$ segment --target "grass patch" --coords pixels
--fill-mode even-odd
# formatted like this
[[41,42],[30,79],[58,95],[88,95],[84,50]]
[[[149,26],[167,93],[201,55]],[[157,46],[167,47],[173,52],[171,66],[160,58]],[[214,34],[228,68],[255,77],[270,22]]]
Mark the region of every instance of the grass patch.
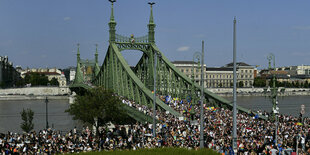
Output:
[[157,154],[164,155],[207,155],[218,155],[220,154],[210,149],[209,149],[189,150],[184,148],[158,148],[154,149],[149,149],[131,150],[113,151],[109,151],[93,152],[81,153],[84,155],[99,155],[103,154],[108,155],[134,155],[138,154],[147,155],[159,155]]

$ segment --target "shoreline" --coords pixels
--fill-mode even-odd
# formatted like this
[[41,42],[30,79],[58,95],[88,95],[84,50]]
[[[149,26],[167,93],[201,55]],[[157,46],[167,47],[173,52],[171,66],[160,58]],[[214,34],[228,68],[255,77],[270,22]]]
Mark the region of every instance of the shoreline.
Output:
[[69,100],[69,96],[52,95],[0,95],[0,101],[17,100],[44,100],[47,96],[50,101],[50,99],[55,100]]
[[[266,89],[267,88],[237,88],[237,96],[268,96],[272,93],[271,92],[270,88]],[[305,96],[309,95],[310,97],[310,89],[308,88],[279,88],[277,92],[278,92],[278,96]],[[211,92],[220,96],[233,96],[233,89],[231,88],[207,88],[207,90]],[[280,90],[283,89],[284,89],[284,91]]]
[[[278,93],[277,96],[310,96],[310,92],[291,92],[289,93]],[[237,93],[237,96],[254,96],[252,97],[259,96],[270,96],[270,93],[265,93],[267,94],[263,93]],[[231,93],[214,93],[217,95],[223,97],[231,97],[234,95]]]
[[[30,88],[8,89],[0,89],[0,101],[11,100],[42,100],[46,98],[55,100],[59,99],[60,100],[70,100],[70,91],[68,88],[50,87],[34,87]],[[237,88],[237,96],[269,96],[270,94],[270,88],[266,89],[267,88]],[[284,88],[279,88],[278,91],[278,96],[310,96],[310,88],[285,88],[285,91],[279,91]],[[231,88],[205,88],[209,91],[219,96],[224,97],[229,97],[233,96],[233,89]]]
[[[0,101],[17,100],[43,100],[47,97],[49,98],[47,99],[58,100],[70,100],[70,96],[68,95],[0,95]],[[278,96],[310,96],[310,92],[286,92],[284,93],[278,93]],[[269,93],[260,93],[246,92],[248,93],[243,92],[239,92],[238,91],[237,96],[251,96],[255,97],[256,96],[268,96],[271,94]],[[224,93],[214,93],[217,95],[223,97],[231,97],[233,96],[232,92],[226,92]]]

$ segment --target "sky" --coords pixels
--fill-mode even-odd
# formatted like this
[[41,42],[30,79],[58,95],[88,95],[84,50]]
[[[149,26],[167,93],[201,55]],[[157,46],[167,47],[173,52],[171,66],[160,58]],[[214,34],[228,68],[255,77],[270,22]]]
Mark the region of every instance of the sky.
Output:
[[[154,0],[155,4],[153,7],[154,21],[156,25],[155,32],[156,44],[160,50],[170,61],[183,60],[192,61],[194,52],[201,51],[201,41],[205,40],[205,64],[210,67],[220,67],[232,61],[233,50],[233,17],[237,17],[237,60],[253,65],[260,65],[261,69],[268,66],[267,54],[272,53],[276,56],[276,66],[305,65],[310,65],[310,0],[295,1],[291,0],[261,0],[257,1],[241,0],[197,0],[193,1],[177,0]],[[8,56],[15,66],[19,65],[23,67],[39,68],[50,67],[65,68],[69,66],[76,66],[76,59],[77,43],[80,43],[81,59],[94,59],[95,45],[98,43],[99,63],[102,64],[107,51],[109,34],[108,27],[111,3],[107,0],[4,0],[0,0],[0,56]],[[116,33],[127,36],[131,34],[138,36],[146,35],[150,12],[150,8],[146,0],[118,0],[114,5],[114,13],[116,24]],[[133,65],[139,60],[142,53],[138,51],[124,51],[122,53],[129,64]]]

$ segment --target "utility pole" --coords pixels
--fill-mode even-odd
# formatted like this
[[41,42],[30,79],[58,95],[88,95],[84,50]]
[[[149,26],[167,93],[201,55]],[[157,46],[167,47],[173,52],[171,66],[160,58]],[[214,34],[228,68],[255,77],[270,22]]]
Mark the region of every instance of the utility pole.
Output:
[[48,100],[47,96],[45,100],[46,106],[46,129],[50,128],[49,127],[48,122]]
[[236,93],[236,84],[237,80],[236,67],[236,17],[234,17],[233,24],[233,128],[232,143],[233,149],[236,154],[237,152],[237,121],[236,123],[237,115],[237,110],[236,106],[237,102]]
[[201,69],[201,92],[200,97],[201,95],[200,108],[200,147],[201,149],[204,148],[204,132],[203,134],[204,130],[204,109],[203,105],[204,97],[204,41],[202,41],[202,48]]
[[269,68],[270,74],[272,69],[271,64],[271,60],[273,60],[273,67],[274,73],[272,75],[272,88],[271,95],[273,107],[272,110],[272,118],[275,124],[275,132],[274,130],[275,135],[274,142],[276,146],[277,144],[277,140],[278,132],[277,134],[278,128],[278,117],[279,111],[277,97],[276,79],[275,74],[276,69],[275,64],[275,58],[274,54],[270,53],[267,57],[267,58],[269,62]]

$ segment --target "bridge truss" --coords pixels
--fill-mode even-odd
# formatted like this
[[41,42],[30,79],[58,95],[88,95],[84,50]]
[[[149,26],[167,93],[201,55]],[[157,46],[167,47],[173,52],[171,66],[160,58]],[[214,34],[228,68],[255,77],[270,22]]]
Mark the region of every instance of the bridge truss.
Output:
[[[200,86],[194,82],[177,69],[164,55],[157,47],[155,43],[155,26],[153,18],[153,14],[152,5],[148,27],[148,35],[141,37],[135,37],[132,35],[128,37],[117,34],[115,29],[116,23],[114,19],[113,4],[112,2],[110,22],[109,23],[109,46],[103,63],[98,74],[94,77],[92,84],[94,86],[102,86],[107,89],[113,90],[118,95],[133,101],[137,104],[146,106],[152,109],[154,93],[152,93],[154,86],[154,59],[157,60],[156,71],[156,88],[159,95],[169,95],[183,99],[189,94],[196,98],[199,98]],[[207,90],[204,90],[207,103],[221,107],[232,109],[232,103],[229,101]],[[131,68],[123,57],[121,52],[125,50],[137,50],[143,52],[142,56],[135,67]],[[156,98],[157,109],[164,111],[168,111],[173,115],[180,118],[183,115],[166,104],[158,97]],[[132,108],[126,107],[130,115],[137,120],[142,122],[144,121],[151,122],[151,118],[140,112],[136,111]],[[249,113],[249,110],[241,107],[237,107],[239,111],[245,112]],[[75,85],[81,87],[77,82]],[[155,59],[155,55],[158,57]],[[189,92],[195,92],[193,94]],[[84,88],[89,88],[85,86]]]

